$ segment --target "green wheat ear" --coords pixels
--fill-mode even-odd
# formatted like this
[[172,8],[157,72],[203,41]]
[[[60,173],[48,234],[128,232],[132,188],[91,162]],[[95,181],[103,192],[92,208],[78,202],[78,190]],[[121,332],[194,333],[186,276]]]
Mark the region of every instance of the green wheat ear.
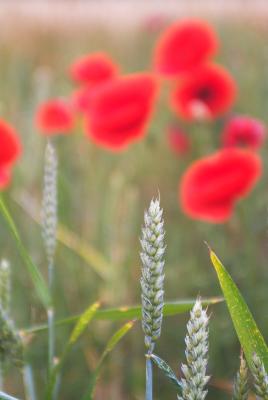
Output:
[[265,370],[263,362],[260,359],[255,353],[252,358],[252,366],[251,370],[254,380],[255,393],[262,399],[264,400],[268,400],[268,376]]
[[206,312],[202,307],[200,299],[197,300],[190,314],[190,319],[187,325],[187,334],[185,339],[186,347],[185,355],[186,355],[187,364],[182,364],[181,369],[184,376],[179,383],[181,383],[182,395],[178,396],[178,400],[204,400],[207,394],[205,387],[210,377],[206,375],[206,371],[208,362],[208,325],[209,319]]
[[233,400],[247,400],[249,395],[248,374],[248,370],[246,361],[242,352],[241,351],[240,362],[240,367],[238,372],[237,373],[236,378],[234,382],[233,395]]
[[142,230],[142,236],[141,241],[142,251],[140,255],[142,263],[141,293],[142,305],[142,326],[145,336],[145,344],[149,353],[152,353],[155,345],[156,340],[160,337],[163,314],[164,298],[164,292],[163,287],[164,279],[164,275],[163,271],[165,263],[163,259],[165,251],[164,238],[165,234],[163,226],[164,226],[164,222],[162,218],[163,211],[160,207],[159,199],[153,199],[150,204],[149,209],[145,212],[144,219],[144,226]]

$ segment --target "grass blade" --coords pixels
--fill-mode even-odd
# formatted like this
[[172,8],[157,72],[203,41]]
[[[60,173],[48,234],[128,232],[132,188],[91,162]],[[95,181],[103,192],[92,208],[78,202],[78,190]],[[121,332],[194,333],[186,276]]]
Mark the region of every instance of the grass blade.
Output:
[[90,382],[87,390],[85,395],[83,396],[82,400],[92,400],[93,398],[94,393],[96,385],[98,379],[100,374],[101,368],[106,358],[109,354],[116,346],[120,341],[132,328],[135,322],[136,321],[130,321],[124,325],[111,337],[106,346],[103,352],[96,368],[90,378]]
[[[102,320],[118,321],[128,319],[141,319],[141,306],[125,306],[125,307],[106,309],[98,310],[95,314],[93,319]],[[171,302],[167,302],[164,306],[163,313],[164,316],[172,316],[184,313],[190,311],[194,305],[196,300],[194,299],[189,299],[187,300],[180,300]],[[47,324],[43,324],[41,325],[35,326],[28,328],[22,330],[22,334],[29,334],[41,332],[47,330]],[[80,318],[80,315],[76,316],[72,316],[55,322],[56,326],[62,326],[74,323]],[[210,297],[212,298],[202,299],[202,305],[205,306],[216,304],[223,301],[223,297]]]
[[37,294],[39,298],[42,302],[46,309],[48,308],[51,302],[51,301],[48,289],[43,277],[37,267],[32,260],[24,246],[22,242],[15,224],[14,221],[9,212],[1,195],[0,198],[0,211],[2,214],[12,235],[15,240],[20,254],[24,262],[28,272],[31,277],[33,283]]
[[210,257],[217,274],[220,285],[228,307],[236,332],[246,357],[248,363],[251,368],[252,364],[252,357],[255,352],[263,362],[267,371],[268,369],[268,349],[264,339],[260,332],[254,319],[244,299],[236,285],[227,271],[214,252],[210,250]]
[[57,382],[57,377],[65,359],[72,347],[77,341],[91,322],[101,303],[97,302],[88,307],[86,310],[79,318],[73,329],[69,339],[67,343],[60,359],[57,364],[53,368],[49,378],[49,381],[47,387],[45,400],[52,400],[55,386]]

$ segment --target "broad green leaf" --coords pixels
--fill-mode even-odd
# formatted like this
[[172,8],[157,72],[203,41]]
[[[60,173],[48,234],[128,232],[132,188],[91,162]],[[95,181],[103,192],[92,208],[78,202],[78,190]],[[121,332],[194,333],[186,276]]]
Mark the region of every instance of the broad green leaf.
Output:
[[[116,321],[128,319],[141,319],[141,306],[124,306],[124,307],[99,310],[94,314],[94,319],[101,320],[105,320]],[[182,300],[167,302],[164,306],[163,312],[164,316],[172,316],[184,313],[190,311],[194,305],[196,300],[194,299],[187,300]],[[30,334],[40,332],[47,330],[47,325],[43,324],[22,330],[22,333],[26,334]],[[56,321],[56,326],[62,326],[74,323],[80,318],[80,315],[76,316],[72,316],[58,321]],[[212,298],[202,299],[202,305],[206,306],[219,303],[224,299],[220,297],[210,297]]]
[[[97,273],[100,278],[105,279],[109,279],[110,275],[110,271],[112,271],[113,267],[109,261],[102,255],[102,253],[89,243],[81,238],[75,233],[62,224],[58,224],[57,233],[57,240],[62,244],[71,250],[75,253],[82,259]],[[16,196],[14,200],[32,220],[41,225],[41,221],[37,209],[33,205],[33,199],[26,193],[24,193],[23,196]],[[30,197],[29,201],[26,200]],[[28,205],[31,204],[31,207]]]
[[173,371],[169,365],[162,359],[158,356],[154,354],[151,354],[150,358],[151,358],[153,362],[157,365],[159,369],[163,371],[166,376],[177,388],[177,389],[181,389],[181,385],[178,379]]
[[103,352],[96,368],[92,375],[90,377],[90,382],[85,395],[83,396],[82,400],[93,400],[93,397],[97,381],[98,380],[101,369],[102,366],[106,358],[109,354],[116,346],[119,342],[132,328],[135,322],[136,321],[130,321],[124,325],[111,337],[106,346]]
[[81,315],[72,331],[72,332],[68,341],[59,360],[52,370],[50,375],[49,380],[46,391],[46,400],[52,400],[55,387],[57,380],[58,373],[59,373],[65,359],[72,347],[77,341],[82,334],[88,326],[92,320],[101,303],[97,302],[88,307],[85,312]]
[[227,271],[214,252],[210,250],[210,257],[217,274],[219,282],[227,304],[235,329],[249,365],[250,367],[252,364],[252,357],[255,352],[263,362],[266,369],[268,372],[268,349],[264,339],[260,332],[252,315],[244,299],[236,285]]
[[22,242],[19,234],[15,224],[8,210],[2,197],[0,195],[0,210],[3,216],[12,235],[15,240],[20,254],[31,277],[33,283],[37,293],[45,308],[48,308],[51,302],[50,295],[46,284],[43,277],[37,267],[32,260],[24,246]]

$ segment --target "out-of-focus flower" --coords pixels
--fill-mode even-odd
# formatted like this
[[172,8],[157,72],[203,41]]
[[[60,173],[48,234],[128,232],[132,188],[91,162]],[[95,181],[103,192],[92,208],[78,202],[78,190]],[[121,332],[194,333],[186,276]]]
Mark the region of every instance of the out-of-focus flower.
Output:
[[185,134],[183,130],[178,126],[174,124],[172,124],[167,127],[167,138],[170,149],[177,155],[183,155],[188,153],[190,149],[191,145],[190,140],[187,134]]
[[45,135],[64,134],[70,133],[74,127],[74,117],[72,108],[68,102],[62,99],[53,99],[41,104],[37,110],[36,117],[36,125],[40,132]]
[[80,88],[73,92],[72,98],[72,102],[74,110],[78,112],[83,114],[87,113],[90,107],[90,105],[92,97],[92,93],[94,89],[90,86],[87,86],[87,85]]
[[216,223],[221,223],[229,219],[232,213],[235,203],[241,198],[247,195],[253,187],[261,175],[262,167],[261,159],[254,152],[236,148],[232,148],[219,151],[211,155],[195,161],[185,172],[180,183],[179,194],[182,210],[189,216],[193,218]]
[[256,150],[261,147],[264,142],[266,134],[266,130],[265,126],[263,122],[257,119],[246,116],[237,116],[230,119],[226,125],[223,132],[222,137],[222,142],[224,147],[229,147],[240,146],[249,148],[253,150]]
[[232,105],[234,101],[236,92],[236,85],[234,80],[230,74],[223,67],[213,64],[208,64],[201,67],[192,74],[187,75],[184,80],[180,82],[171,96],[171,105],[175,112],[179,114],[182,117],[189,120],[200,119],[209,119],[217,117],[227,111]]
[[117,65],[113,62],[107,54],[101,52],[97,52],[86,55],[79,58],[71,65],[70,70],[70,74],[72,79],[80,83],[90,85],[94,85],[114,77],[118,74],[119,69]]
[[0,119],[0,189],[5,188],[10,183],[11,177],[11,172],[13,165],[18,159],[21,154],[22,149],[21,144],[19,137],[14,128],[4,121],[5,120]]
[[218,40],[212,27],[204,21],[200,20],[183,20],[171,25],[162,35],[157,43],[154,56],[154,66],[156,71],[168,78],[173,78],[183,73],[188,72],[198,67],[216,53],[218,46]]
[[117,151],[126,148],[129,144],[142,138],[146,133],[148,125],[154,106],[158,89],[158,84],[154,75],[147,73],[140,73],[117,78],[102,84],[97,87],[92,94],[91,102],[86,119],[86,133],[95,143],[106,148]]
[[11,172],[9,167],[0,167],[0,190],[5,188],[10,184],[11,178]]

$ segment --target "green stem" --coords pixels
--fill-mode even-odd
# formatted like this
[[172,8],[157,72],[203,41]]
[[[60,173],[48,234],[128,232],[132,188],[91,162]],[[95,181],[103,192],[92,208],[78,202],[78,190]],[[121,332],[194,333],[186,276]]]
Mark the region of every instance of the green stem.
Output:
[[146,357],[146,400],[153,400],[153,377],[152,362],[149,356],[149,354],[147,354]]
[[[48,369],[50,375],[54,365],[55,351],[55,330],[54,311],[54,307],[53,300],[52,300],[51,304],[47,310],[48,326]],[[52,261],[48,263],[48,283],[49,291],[51,299],[53,299],[53,295],[54,273],[54,265]]]
[[25,364],[23,368],[23,379],[25,390],[25,396],[27,400],[36,400],[36,395],[34,383],[33,374],[31,366],[29,364]]

